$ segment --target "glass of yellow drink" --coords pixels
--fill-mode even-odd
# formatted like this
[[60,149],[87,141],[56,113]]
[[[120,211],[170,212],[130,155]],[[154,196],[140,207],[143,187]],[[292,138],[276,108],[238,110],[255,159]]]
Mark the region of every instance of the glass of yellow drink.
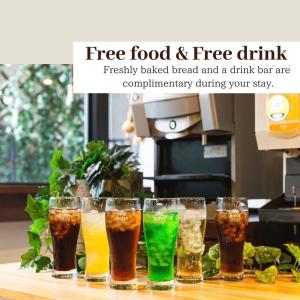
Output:
[[85,280],[90,281],[107,281],[109,270],[109,249],[105,223],[105,210],[106,198],[99,198],[83,197],[81,200],[81,207],[82,231],[85,248],[86,256]]

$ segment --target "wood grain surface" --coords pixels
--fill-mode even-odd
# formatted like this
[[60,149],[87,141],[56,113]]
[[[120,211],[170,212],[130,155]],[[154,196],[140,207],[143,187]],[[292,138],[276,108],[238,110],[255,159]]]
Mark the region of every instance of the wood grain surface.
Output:
[[206,281],[200,284],[194,285],[181,285],[177,284],[175,291],[150,291],[146,289],[146,280],[145,275],[139,273],[139,286],[138,290],[132,291],[119,291],[113,290],[103,283],[88,283],[81,279],[53,279],[50,272],[45,272],[37,274],[32,270],[18,270],[18,264],[4,264],[0,266],[0,298],[33,300],[38,299],[57,299],[61,300],[68,299],[76,300],[95,299],[122,300],[132,299],[147,300],[165,299],[200,300],[204,299],[215,300],[232,300],[259,299],[286,300],[300,299],[300,285],[293,281],[292,276],[288,275],[279,275],[276,283],[272,285],[268,285],[258,282],[252,277],[247,277],[243,282],[227,282],[216,279]]

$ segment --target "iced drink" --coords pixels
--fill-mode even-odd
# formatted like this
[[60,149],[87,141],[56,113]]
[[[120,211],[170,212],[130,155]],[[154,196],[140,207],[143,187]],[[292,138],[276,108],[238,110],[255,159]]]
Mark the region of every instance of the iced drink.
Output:
[[204,251],[204,237],[206,225],[206,213],[205,209],[197,210],[188,209],[186,210],[180,211],[180,218],[179,233],[177,245],[177,270],[176,277],[177,281],[184,283],[195,283],[203,281],[202,270],[202,255]]
[[[176,243],[178,232],[179,220],[179,216],[178,212],[166,211],[160,210],[156,212],[144,212],[143,217],[144,233],[148,258],[148,278],[150,282],[150,288],[161,289],[172,287],[174,276],[174,257],[176,249]],[[166,285],[163,285],[165,281]]]
[[135,288],[136,282],[136,259],[138,243],[140,233],[141,219],[141,210],[120,210],[118,211],[106,211],[106,226],[111,258],[111,277],[110,286],[114,288],[125,289]]
[[50,208],[49,213],[49,222],[51,234],[53,238],[54,266],[54,270],[53,277],[67,278],[76,275],[76,247],[79,230],[80,226],[81,218],[80,209],[74,208]]
[[221,263],[220,267],[221,277],[228,280],[241,280],[243,277],[243,250],[246,233],[248,222],[248,211],[244,209],[240,209],[236,207],[232,209],[217,211],[216,216],[216,222],[218,235],[220,246]]
[[86,258],[85,279],[91,281],[106,281],[109,270],[109,249],[106,231],[105,222],[105,212],[99,212],[96,210],[92,210],[86,213],[84,211],[82,214],[82,230],[86,254]]

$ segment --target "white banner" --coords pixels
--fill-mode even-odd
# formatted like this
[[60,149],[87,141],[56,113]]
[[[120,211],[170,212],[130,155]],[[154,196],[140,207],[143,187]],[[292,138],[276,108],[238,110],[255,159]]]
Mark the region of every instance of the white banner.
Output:
[[74,73],[73,77],[75,93],[209,93],[300,93],[300,43],[278,42],[202,42],[74,42],[73,47],[73,55]]

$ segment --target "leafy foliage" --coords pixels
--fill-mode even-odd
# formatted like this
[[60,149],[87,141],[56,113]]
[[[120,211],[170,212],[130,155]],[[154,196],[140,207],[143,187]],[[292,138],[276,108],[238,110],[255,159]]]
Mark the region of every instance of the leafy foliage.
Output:
[[220,248],[219,244],[216,244],[211,247],[210,248],[208,252],[208,254],[209,258],[215,261],[218,259],[219,259],[220,255]]
[[65,190],[68,183],[67,179],[66,181],[61,179],[65,173],[67,173],[70,167],[70,162],[64,158],[64,155],[62,151],[58,149],[55,149],[53,153],[50,163],[50,167],[52,172],[49,178],[50,194],[54,195],[55,193],[61,195],[63,195]]
[[208,254],[205,254],[203,257],[202,261],[203,271],[203,276],[205,279],[208,278],[212,277],[218,274],[219,273],[219,269],[217,267],[216,260],[210,258]]
[[33,222],[34,220],[41,218],[47,218],[48,214],[48,201],[45,199],[38,200],[34,198],[30,195],[28,195],[27,202],[27,204],[25,210],[27,212]]
[[285,244],[285,245],[290,253],[292,254],[295,259],[295,265],[300,265],[300,247],[293,244]]
[[77,179],[85,179],[85,175],[88,168],[92,165],[99,161],[106,159],[107,153],[107,146],[105,142],[100,140],[98,141],[92,141],[90,142],[85,146],[86,150],[81,150],[80,155],[77,157],[75,159],[72,167],[73,171],[76,175]]
[[281,250],[279,248],[263,246],[258,246],[254,249],[256,249],[255,254],[255,259],[257,263],[261,266],[264,264],[269,263],[274,263],[276,266],[276,263],[279,263],[281,254]]
[[300,272],[299,271],[297,272],[296,270],[292,269],[292,273],[295,278],[296,282],[299,283],[300,283]]
[[[293,244],[285,244],[288,250],[293,255],[293,259],[289,254],[282,252],[279,248],[264,246],[253,246],[251,243],[245,242],[243,252],[244,265],[246,269],[255,271],[255,274],[258,280],[264,283],[274,283],[277,275],[278,271],[285,272],[292,272],[295,278],[296,282],[300,282],[300,266],[299,262],[300,258],[300,247]],[[203,257],[203,272],[204,278],[213,277],[219,273],[220,265],[220,249],[219,244],[214,244]],[[294,265],[292,263],[294,259]]]
[[243,255],[243,259],[246,260],[250,259],[254,257],[256,252],[256,248],[249,242],[245,242],[244,244]]
[[[49,189],[42,187],[39,191],[35,198],[28,194],[27,203],[25,210],[28,214],[33,222],[29,227],[27,231],[28,240],[30,247],[28,251],[21,256],[21,267],[28,267],[30,266],[35,267],[37,272],[39,272],[42,270],[47,269],[52,267],[51,259],[45,255],[48,251],[51,252],[52,240],[48,230],[48,202],[49,198],[47,197],[44,198],[43,195],[49,195]],[[42,248],[44,244],[46,249],[45,253],[42,253]]]
[[295,261],[294,264],[291,269],[292,269],[292,273],[295,278],[296,282],[299,283],[300,283],[300,247],[293,244],[285,244],[285,245],[290,253],[293,255]]
[[220,249],[219,244],[215,244],[209,248],[209,250],[203,257],[202,263],[203,267],[203,277],[205,278],[209,278],[214,276],[218,274],[219,273],[220,263]]
[[48,269],[52,266],[51,261],[51,259],[49,257],[45,256],[39,256],[35,261],[34,263],[36,267],[36,272],[39,272],[43,270]]
[[77,269],[78,273],[83,272],[84,272],[86,264],[86,256],[84,252],[80,253],[79,252],[76,256],[77,262]]
[[85,179],[85,174],[88,168],[93,164],[103,160],[105,155],[106,155],[107,149],[106,143],[103,141],[92,141],[86,144],[85,149],[81,149],[80,154],[74,158],[72,162],[68,162],[68,164],[59,164],[61,158],[53,155],[53,159],[58,162],[52,170],[53,174],[59,173],[59,177],[55,178],[56,182],[61,188],[61,192],[65,192],[69,190],[69,188],[75,185],[77,179]]
[[[70,162],[64,156],[62,151],[58,149],[54,151],[50,164],[52,172],[49,178],[50,192],[53,196],[56,193],[60,195],[68,194],[73,186],[75,186],[77,179],[86,179],[90,187],[93,196],[97,197],[101,195],[106,196],[114,195],[115,196],[129,196],[129,191],[119,185],[118,180],[128,177],[132,172],[137,170],[138,163],[136,157],[133,156],[133,152],[129,151],[129,146],[115,145],[109,150],[105,142],[100,140],[101,141],[92,141],[87,144],[84,149],[81,149],[80,154]],[[112,184],[112,193],[108,193],[105,189],[104,180],[111,180]]]
[[38,253],[36,249],[32,248],[31,247],[28,251],[21,256],[21,267],[25,268],[26,267],[31,266],[31,265],[34,261],[38,255]]
[[276,277],[278,273],[276,266],[272,265],[263,271],[259,270],[256,270],[255,273],[257,279],[262,282],[267,284],[271,284],[275,283]]
[[111,180],[112,185],[111,188],[111,196],[123,196],[129,193],[127,190],[119,185],[118,180],[123,179],[129,176],[132,172],[137,170],[138,162],[136,158],[133,154],[133,152],[129,151],[129,146],[121,145],[114,145],[111,149],[107,149],[107,147],[103,147],[102,159],[96,162],[94,162],[88,167],[86,172],[85,177],[89,184],[93,196],[98,196],[102,195],[109,196],[109,195],[105,189],[104,180]]
[[251,243],[245,242],[244,245],[243,253],[244,265],[250,269],[251,271],[254,262],[255,252],[256,254],[256,249]]

